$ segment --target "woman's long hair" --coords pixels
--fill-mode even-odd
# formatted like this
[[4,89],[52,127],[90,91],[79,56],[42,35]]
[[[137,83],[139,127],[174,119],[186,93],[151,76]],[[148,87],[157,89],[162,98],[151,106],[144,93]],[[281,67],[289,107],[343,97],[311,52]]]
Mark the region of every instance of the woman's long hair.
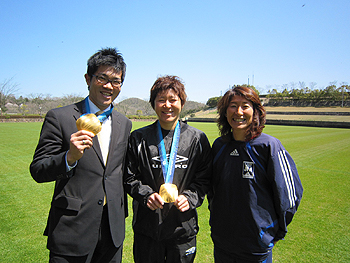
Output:
[[225,137],[228,139],[232,139],[232,128],[228,122],[226,115],[227,109],[231,101],[234,96],[241,96],[251,102],[253,106],[253,118],[252,122],[246,131],[246,142],[257,136],[261,134],[262,131],[265,126],[266,118],[266,111],[262,105],[259,97],[257,93],[252,89],[248,87],[242,86],[236,86],[226,92],[224,96],[219,100],[217,108],[219,116],[217,120],[217,123],[221,136]]

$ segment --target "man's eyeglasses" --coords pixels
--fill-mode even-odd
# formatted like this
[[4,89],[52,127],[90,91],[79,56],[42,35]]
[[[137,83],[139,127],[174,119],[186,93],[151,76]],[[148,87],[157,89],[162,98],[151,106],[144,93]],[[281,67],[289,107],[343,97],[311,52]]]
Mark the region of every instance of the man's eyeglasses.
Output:
[[107,83],[111,83],[112,86],[116,88],[120,87],[122,84],[120,80],[111,80],[106,77],[102,75],[93,75],[91,76],[95,76],[97,81],[98,82],[103,85],[106,85]]

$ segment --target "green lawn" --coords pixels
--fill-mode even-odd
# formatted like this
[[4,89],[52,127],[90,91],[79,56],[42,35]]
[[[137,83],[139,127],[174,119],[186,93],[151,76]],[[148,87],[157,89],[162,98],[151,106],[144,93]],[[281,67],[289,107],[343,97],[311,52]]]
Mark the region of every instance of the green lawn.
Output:
[[[278,243],[274,249],[274,262],[350,262],[350,204],[350,164],[349,160],[350,150],[350,129],[315,128],[307,127],[279,126],[267,126],[264,131],[280,139],[295,160],[304,188],[304,196],[299,209],[290,227],[285,240]],[[50,203],[54,183],[38,184],[31,178],[28,168],[39,136],[41,123],[0,123],[0,199],[0,262],[47,262],[46,237],[41,236],[45,226]],[[198,236],[198,248],[196,262],[213,262],[210,230],[208,224],[209,215],[206,202],[198,211],[200,223],[200,232]],[[132,262],[132,233],[131,214],[127,220],[127,235],[124,246],[124,262]],[[206,132],[211,144],[218,135],[216,125],[212,123],[188,123]],[[150,122],[134,122],[134,129],[143,126]]]

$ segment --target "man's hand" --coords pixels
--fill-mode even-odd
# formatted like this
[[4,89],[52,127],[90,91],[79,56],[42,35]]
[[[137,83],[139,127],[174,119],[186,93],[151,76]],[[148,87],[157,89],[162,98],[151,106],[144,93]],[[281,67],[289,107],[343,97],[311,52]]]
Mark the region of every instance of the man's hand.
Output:
[[82,157],[85,149],[89,149],[91,148],[93,144],[92,140],[95,135],[91,132],[85,130],[81,130],[77,132],[72,134],[70,140],[70,148],[67,154],[67,161],[69,165],[72,165]]
[[189,203],[187,199],[184,195],[179,195],[177,199],[175,200],[174,204],[177,208],[179,210],[182,212],[184,212],[188,210],[189,210],[190,206]]
[[147,207],[151,209],[152,210],[156,210],[158,208],[163,209],[164,201],[158,193],[152,193],[154,194],[150,195],[147,201]]

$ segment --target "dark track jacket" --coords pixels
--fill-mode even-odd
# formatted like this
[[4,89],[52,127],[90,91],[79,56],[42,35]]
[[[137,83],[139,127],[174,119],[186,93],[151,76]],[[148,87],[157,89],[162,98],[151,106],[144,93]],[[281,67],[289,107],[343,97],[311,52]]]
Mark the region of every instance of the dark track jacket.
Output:
[[210,195],[209,207],[211,212],[210,221],[212,238],[215,245],[243,259],[252,260],[262,260],[273,247],[273,242],[284,238],[287,232],[287,226],[291,221],[300,203],[303,191],[300,179],[294,162],[279,140],[266,134],[261,135],[247,142],[236,141],[232,139],[227,142],[221,137],[216,140],[213,145],[213,189]]
[[[187,198],[191,208],[187,211],[182,213],[172,204],[165,204],[163,209],[158,209],[153,211],[146,206],[147,200],[150,195],[155,192],[159,192],[159,188],[164,182],[158,149],[159,140],[157,134],[157,121],[150,125],[135,131],[131,133],[127,156],[128,166],[128,170],[124,178],[126,191],[133,197],[133,228],[135,233],[144,234],[156,240],[170,239],[171,238],[176,239],[193,237],[198,233],[197,215],[196,208],[201,205],[209,188],[210,180],[210,175],[207,169],[211,162],[210,145],[206,136],[203,132],[180,121],[181,129],[180,138],[176,160],[173,184],[177,185],[179,191],[179,195],[184,194]],[[167,154],[170,153],[173,131],[167,131],[163,130],[163,135]]]

